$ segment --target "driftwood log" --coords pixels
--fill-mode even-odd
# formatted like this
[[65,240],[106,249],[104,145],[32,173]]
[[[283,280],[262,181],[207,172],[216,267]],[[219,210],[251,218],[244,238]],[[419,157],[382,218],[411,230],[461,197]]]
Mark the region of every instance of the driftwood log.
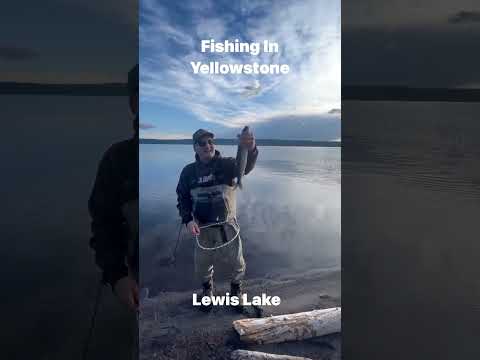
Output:
[[292,356],[284,355],[279,355],[260,352],[255,351],[239,350],[234,350],[231,355],[231,360],[312,360],[309,358]]
[[290,341],[302,340],[325,335],[332,333],[336,333],[341,331],[341,307],[304,312],[274,316],[265,318],[255,319],[244,319],[233,321],[233,327],[240,336],[240,340],[246,343],[264,344],[267,343],[278,343]]

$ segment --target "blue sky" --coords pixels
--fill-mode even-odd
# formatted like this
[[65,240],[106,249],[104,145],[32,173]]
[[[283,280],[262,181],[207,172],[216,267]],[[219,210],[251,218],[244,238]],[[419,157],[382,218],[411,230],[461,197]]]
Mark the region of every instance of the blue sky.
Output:
[[[279,127],[283,118],[318,117],[318,122],[327,117],[336,116],[340,119],[340,114],[328,115],[329,110],[340,108],[341,71],[340,36],[340,0],[215,1],[209,0],[176,2],[168,1],[142,0],[140,4],[140,66],[141,138],[188,138],[199,127],[211,129],[220,135],[232,133],[232,129],[248,124],[255,128],[256,124],[278,121]],[[286,75],[234,75],[194,74],[189,61],[232,63],[284,63],[290,65],[290,73]],[[276,41],[280,47],[279,53],[262,53],[258,56],[242,53],[201,53],[200,40],[211,38],[218,42],[238,39],[244,42]],[[249,94],[246,88],[251,86],[260,88],[258,94]]]

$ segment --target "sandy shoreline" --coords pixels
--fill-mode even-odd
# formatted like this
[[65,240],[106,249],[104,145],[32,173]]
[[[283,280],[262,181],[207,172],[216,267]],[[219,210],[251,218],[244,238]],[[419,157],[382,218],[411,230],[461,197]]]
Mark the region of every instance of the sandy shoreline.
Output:
[[[303,356],[317,360],[341,358],[341,345],[340,334],[334,334],[306,341],[292,343],[261,345],[246,345],[241,343],[232,327],[232,321],[247,317],[253,317],[254,313],[249,310],[247,314],[237,314],[227,307],[216,307],[207,315],[192,306],[192,292],[200,292],[200,288],[191,291],[175,292],[163,292],[152,298],[147,298],[142,301],[140,319],[140,359],[210,359],[229,359],[231,351],[238,349],[254,350],[280,354]],[[245,287],[249,297],[263,293],[279,296],[283,301],[278,307],[265,307],[263,316],[275,315],[340,306],[340,269],[330,269],[328,270],[314,270],[306,273],[260,279],[249,279]],[[216,294],[224,294],[228,289],[228,284],[222,283],[217,285]]]

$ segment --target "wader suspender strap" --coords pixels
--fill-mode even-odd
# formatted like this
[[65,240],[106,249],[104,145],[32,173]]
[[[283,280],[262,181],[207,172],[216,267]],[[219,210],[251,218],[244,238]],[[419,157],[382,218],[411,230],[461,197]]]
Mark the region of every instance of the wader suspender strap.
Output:
[[223,225],[221,225],[220,227],[221,231],[220,229],[222,235],[223,243],[224,243],[228,242],[227,235],[225,230],[225,226]]

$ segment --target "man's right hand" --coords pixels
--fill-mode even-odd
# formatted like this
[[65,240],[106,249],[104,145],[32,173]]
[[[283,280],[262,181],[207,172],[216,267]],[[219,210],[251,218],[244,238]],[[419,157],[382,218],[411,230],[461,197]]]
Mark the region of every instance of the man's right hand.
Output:
[[187,228],[189,231],[193,236],[197,236],[200,235],[200,229],[199,227],[194,220],[192,220],[187,224]]
[[114,292],[120,300],[122,302],[127,305],[131,309],[137,312],[139,305],[139,290],[137,282],[130,276],[126,276],[121,278],[115,283],[114,288]]

